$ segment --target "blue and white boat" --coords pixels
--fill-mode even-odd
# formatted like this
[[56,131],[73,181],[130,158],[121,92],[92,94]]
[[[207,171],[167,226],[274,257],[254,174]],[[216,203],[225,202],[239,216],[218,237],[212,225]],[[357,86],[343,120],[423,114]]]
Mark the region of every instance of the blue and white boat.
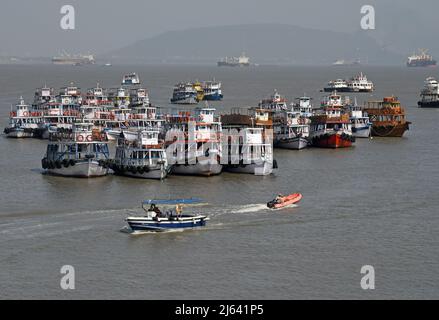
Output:
[[351,106],[348,106],[349,114],[350,118],[349,118],[352,125],[352,136],[360,138],[369,138],[371,135],[371,131],[372,123],[369,118],[366,112],[359,106],[358,107],[355,99],[355,104]]
[[182,214],[183,206],[188,206],[202,203],[202,199],[193,198],[188,199],[172,199],[168,200],[158,199],[153,199],[142,201],[142,207],[146,212],[146,216],[135,217],[133,216],[126,218],[126,221],[133,232],[152,231],[160,232],[179,229],[191,229],[205,226],[207,221],[209,218],[205,215],[194,213],[196,214]]
[[223,96],[221,88],[221,82],[213,81],[206,81],[207,82],[204,82],[202,88],[203,86],[204,95],[203,100],[210,101],[218,101],[223,99]]
[[171,99],[171,103],[176,104],[196,104],[199,102],[197,98],[197,92],[194,88],[192,83],[180,83],[176,85],[175,86],[173,90],[173,95]]

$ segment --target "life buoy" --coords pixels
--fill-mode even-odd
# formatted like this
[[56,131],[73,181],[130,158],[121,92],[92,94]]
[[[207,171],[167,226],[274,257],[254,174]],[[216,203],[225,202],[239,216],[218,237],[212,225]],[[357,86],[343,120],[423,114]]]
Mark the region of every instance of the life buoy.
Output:
[[93,141],[93,139],[92,135],[87,135],[86,140],[89,142]]
[[84,137],[82,135],[78,135],[77,137],[77,141],[81,141],[79,142],[84,141]]
[[23,116],[27,117],[28,115],[29,117],[29,112],[28,111],[24,111],[23,114]]

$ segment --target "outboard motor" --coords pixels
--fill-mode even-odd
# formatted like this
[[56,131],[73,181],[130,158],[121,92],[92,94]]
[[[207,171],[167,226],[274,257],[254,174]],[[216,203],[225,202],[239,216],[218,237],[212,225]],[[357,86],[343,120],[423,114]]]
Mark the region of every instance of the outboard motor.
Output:
[[270,201],[267,203],[267,207],[270,208],[274,208],[276,202],[277,201],[274,200]]

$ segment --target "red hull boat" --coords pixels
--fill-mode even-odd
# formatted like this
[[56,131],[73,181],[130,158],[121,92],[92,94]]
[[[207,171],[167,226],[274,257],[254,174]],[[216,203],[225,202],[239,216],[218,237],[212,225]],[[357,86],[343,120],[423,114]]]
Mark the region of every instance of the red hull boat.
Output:
[[294,204],[298,202],[302,199],[302,194],[298,193],[294,193],[287,196],[279,195],[273,200],[267,203],[267,206],[272,209],[277,209],[285,207]]
[[326,136],[324,135],[315,139],[314,138],[313,144],[314,146],[322,148],[336,148],[351,147],[352,145],[352,138],[349,136],[344,137],[343,135],[335,134],[328,135]]

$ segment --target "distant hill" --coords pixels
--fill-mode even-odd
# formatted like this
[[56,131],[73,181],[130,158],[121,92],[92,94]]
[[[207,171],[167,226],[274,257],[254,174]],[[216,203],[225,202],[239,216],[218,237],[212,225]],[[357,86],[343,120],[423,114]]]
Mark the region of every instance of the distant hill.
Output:
[[267,64],[327,65],[339,59],[351,60],[358,57],[364,62],[372,64],[402,64],[405,58],[383,48],[373,39],[364,32],[346,33],[309,29],[290,25],[276,24],[254,24],[250,25],[239,25],[197,28],[178,31],[170,31],[135,43],[131,45],[109,53],[102,57],[114,60],[137,62],[168,62],[205,63],[214,64],[220,57],[231,56],[237,56],[244,50],[254,63]]

